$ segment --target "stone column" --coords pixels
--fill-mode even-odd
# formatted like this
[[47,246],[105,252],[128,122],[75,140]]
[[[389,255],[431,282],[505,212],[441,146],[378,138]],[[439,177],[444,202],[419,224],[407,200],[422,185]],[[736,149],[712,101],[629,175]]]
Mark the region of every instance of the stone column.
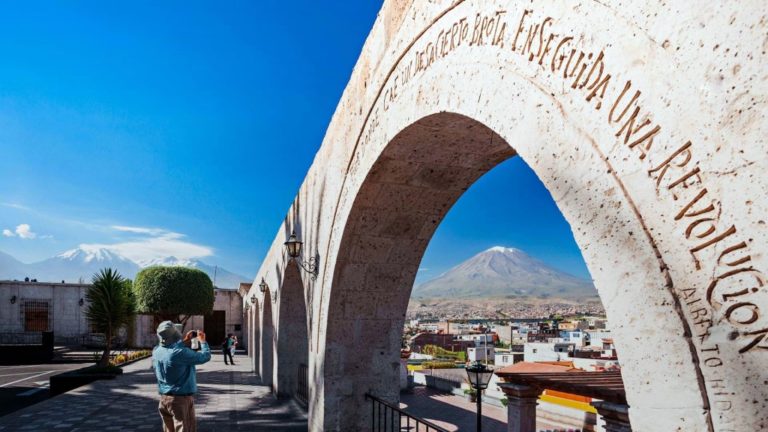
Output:
[[590,404],[597,409],[599,414],[605,422],[605,432],[630,432],[632,431],[629,419],[628,408],[629,405],[604,401],[594,401]]
[[508,432],[536,432],[536,409],[538,397],[541,393],[540,389],[529,386],[510,383],[500,383],[499,386],[507,397],[508,401],[507,407],[508,415]]
[[403,358],[401,355],[400,364],[400,378],[399,382],[400,386],[400,391],[404,391],[408,389],[408,377],[407,362],[407,358]]

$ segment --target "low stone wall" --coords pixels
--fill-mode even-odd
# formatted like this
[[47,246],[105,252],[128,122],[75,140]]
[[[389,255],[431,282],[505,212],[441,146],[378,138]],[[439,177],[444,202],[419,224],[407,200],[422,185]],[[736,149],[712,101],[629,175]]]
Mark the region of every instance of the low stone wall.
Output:
[[414,376],[413,382],[417,385],[422,385],[442,391],[459,395],[463,395],[463,392],[461,382],[438,376],[419,372],[414,372],[413,376]]
[[4,344],[0,345],[0,364],[8,365],[11,364],[26,364],[45,363],[51,361],[53,357],[54,343],[54,334],[51,332],[43,332],[39,343],[34,343]]
[[[61,394],[98,380],[113,379],[120,374],[110,373],[88,373],[84,370],[90,369],[91,367],[81,369],[51,376],[49,380],[50,384],[50,394],[53,396]],[[121,374],[122,370],[118,369]]]

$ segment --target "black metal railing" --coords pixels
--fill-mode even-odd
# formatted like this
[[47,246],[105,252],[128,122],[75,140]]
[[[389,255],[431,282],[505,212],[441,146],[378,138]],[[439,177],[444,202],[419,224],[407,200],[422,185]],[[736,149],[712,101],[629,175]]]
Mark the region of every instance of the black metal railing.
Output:
[[366,399],[371,401],[371,430],[375,432],[445,432],[449,431],[428,421],[414,416],[402,410],[397,407],[369,394],[365,394]]
[[43,332],[18,332],[16,333],[0,333],[0,345],[43,345]]
[[298,386],[296,394],[297,400],[305,405],[309,404],[308,403],[308,366],[305,364],[300,364],[298,368]]

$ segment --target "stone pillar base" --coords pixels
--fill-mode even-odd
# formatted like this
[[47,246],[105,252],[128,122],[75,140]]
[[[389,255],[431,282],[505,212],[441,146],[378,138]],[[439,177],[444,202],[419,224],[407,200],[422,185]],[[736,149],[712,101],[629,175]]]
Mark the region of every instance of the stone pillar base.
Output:
[[499,386],[507,397],[508,401],[507,407],[508,415],[508,432],[536,432],[536,409],[538,397],[541,393],[540,389],[528,386],[509,383],[501,383]]

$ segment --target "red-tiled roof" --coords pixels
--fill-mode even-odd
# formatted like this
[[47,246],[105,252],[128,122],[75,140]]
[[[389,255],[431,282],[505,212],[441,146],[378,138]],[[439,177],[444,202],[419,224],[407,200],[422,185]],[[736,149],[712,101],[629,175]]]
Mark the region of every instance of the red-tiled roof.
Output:
[[503,373],[539,373],[562,372],[578,372],[583,370],[575,368],[573,362],[520,362],[512,365],[506,366],[496,370],[496,374]]

